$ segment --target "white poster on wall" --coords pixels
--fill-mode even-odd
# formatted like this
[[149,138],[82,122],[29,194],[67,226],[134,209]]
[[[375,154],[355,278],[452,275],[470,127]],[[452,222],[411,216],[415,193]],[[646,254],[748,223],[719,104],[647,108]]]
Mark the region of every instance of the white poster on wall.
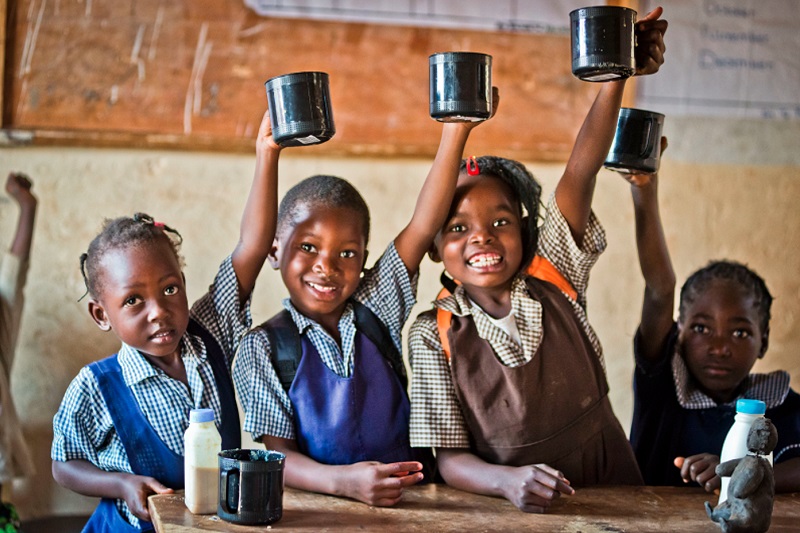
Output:
[[664,18],[670,22],[666,37],[666,62],[656,75],[640,78],[637,106],[673,115],[683,115],[790,120],[800,119],[800,32],[797,28],[797,16],[800,12],[800,2],[793,0],[673,0],[666,2],[646,0],[641,3],[642,14],[658,5],[664,6]]
[[584,0],[358,0],[244,0],[245,5],[263,16],[316,19],[401,25],[444,27],[454,29],[462,29],[535,33],[569,33],[569,11],[590,5]]

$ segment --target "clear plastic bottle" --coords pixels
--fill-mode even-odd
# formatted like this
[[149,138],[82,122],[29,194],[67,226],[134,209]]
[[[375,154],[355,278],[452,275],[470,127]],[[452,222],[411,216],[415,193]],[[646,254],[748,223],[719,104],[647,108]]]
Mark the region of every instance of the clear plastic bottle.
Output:
[[[748,454],[747,439],[752,424],[758,417],[764,417],[766,409],[765,403],[759,400],[739,399],[736,404],[736,413],[734,422],[725,439],[720,456],[720,463],[730,460],[743,457]],[[724,475],[721,479],[721,486],[718,505],[724,502],[727,498],[727,494],[730,477]],[[772,452],[767,457],[772,465]]]
[[192,409],[190,413],[190,423],[185,433],[184,439],[185,449],[185,502],[188,509],[195,514],[209,514],[216,513],[218,502],[218,483],[219,477],[218,454],[221,450],[221,438],[214,421],[214,413],[212,409]]

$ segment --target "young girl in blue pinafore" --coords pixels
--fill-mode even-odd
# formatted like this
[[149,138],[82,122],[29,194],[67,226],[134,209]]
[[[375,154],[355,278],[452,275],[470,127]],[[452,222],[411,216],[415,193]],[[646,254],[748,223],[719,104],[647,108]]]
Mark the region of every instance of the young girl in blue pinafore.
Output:
[[81,267],[90,299],[88,306],[91,317],[103,331],[113,331],[122,343],[118,354],[84,367],[69,387],[54,419],[53,476],[58,483],[81,494],[103,498],[83,531],[152,531],[146,496],[184,488],[183,437],[192,408],[213,408],[225,449],[240,447],[240,428],[230,369],[239,340],[250,326],[249,298],[274,236],[277,201],[277,165],[280,148],[272,141],[267,112],[258,133],[256,172],[242,220],[240,240],[232,254],[225,259],[207,293],[189,309],[178,250],[181,240],[177,231],[143,214],[109,220],[81,258]]

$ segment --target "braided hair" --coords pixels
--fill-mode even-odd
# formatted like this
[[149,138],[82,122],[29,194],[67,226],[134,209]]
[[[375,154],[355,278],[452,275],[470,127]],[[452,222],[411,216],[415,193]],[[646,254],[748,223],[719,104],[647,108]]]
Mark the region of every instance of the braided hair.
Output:
[[97,298],[100,292],[102,274],[100,265],[103,257],[110,250],[126,248],[131,246],[154,243],[166,238],[179,263],[183,267],[183,260],[179,253],[182,238],[179,232],[172,228],[159,222],[155,222],[151,216],[143,213],[137,213],[130,217],[122,217],[105,220],[101,232],[92,240],[86,253],[80,255],[80,268],[86,286],[87,292],[92,298]]
[[369,209],[364,199],[355,187],[343,178],[327,175],[316,175],[304,179],[289,190],[280,203],[278,211],[276,235],[280,236],[289,228],[293,226],[300,210],[304,206],[316,206],[336,208],[344,208],[353,210],[361,220],[364,233],[365,244],[369,241],[370,225],[370,216]]
[[725,280],[734,282],[752,295],[758,310],[762,332],[768,328],[771,317],[771,306],[773,298],[768,289],[763,278],[745,265],[734,261],[722,260],[718,261],[712,261],[706,266],[691,274],[681,288],[679,310],[679,321],[683,320],[686,310],[708,287],[714,280]]
[[525,166],[516,161],[494,156],[483,156],[461,161],[460,172],[465,172],[468,166],[473,169],[473,164],[477,167],[480,175],[495,176],[509,186],[520,205],[522,214],[521,226],[523,253],[520,270],[524,270],[533,259],[538,245],[539,221],[539,211],[541,195],[541,186],[532,174]]

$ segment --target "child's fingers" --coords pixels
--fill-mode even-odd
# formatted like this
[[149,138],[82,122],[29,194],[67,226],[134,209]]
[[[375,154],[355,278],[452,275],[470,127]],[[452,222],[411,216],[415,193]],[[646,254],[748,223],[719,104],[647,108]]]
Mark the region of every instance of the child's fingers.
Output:
[[663,13],[663,8],[660,6],[658,6],[643,17],[643,18],[639,19],[639,22],[649,21],[653,21],[659,19]]
[[393,476],[405,476],[412,472],[419,472],[423,467],[421,463],[414,461],[409,461],[407,462],[400,462],[383,464],[378,466],[378,470],[384,477]]
[[168,494],[174,492],[172,489],[162,484],[155,479],[149,478],[145,484],[149,489],[158,494]]

